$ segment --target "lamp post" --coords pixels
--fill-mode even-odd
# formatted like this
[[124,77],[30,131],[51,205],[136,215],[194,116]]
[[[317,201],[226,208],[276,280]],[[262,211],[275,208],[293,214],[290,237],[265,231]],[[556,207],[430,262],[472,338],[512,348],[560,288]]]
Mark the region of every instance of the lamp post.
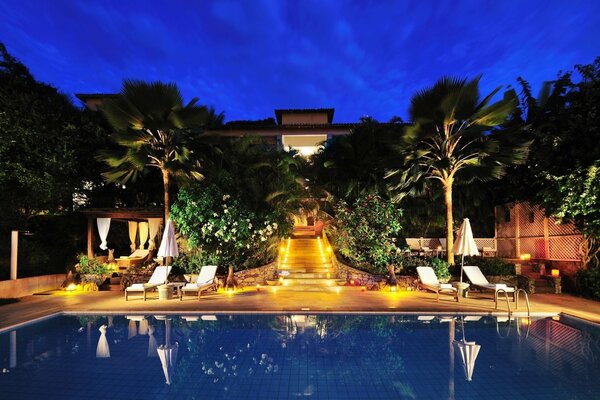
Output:
[[10,269],[10,280],[17,280],[18,258],[18,249],[19,233],[23,233],[26,236],[32,236],[33,234],[28,231],[24,231],[12,230],[11,233],[11,246]]

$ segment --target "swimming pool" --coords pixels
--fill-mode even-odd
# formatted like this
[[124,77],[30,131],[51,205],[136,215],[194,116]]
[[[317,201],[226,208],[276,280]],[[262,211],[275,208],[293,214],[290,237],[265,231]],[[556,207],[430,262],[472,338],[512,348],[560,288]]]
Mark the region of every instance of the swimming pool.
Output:
[[600,399],[600,330],[581,321],[564,318],[515,319],[467,316],[347,315],[259,315],[138,316],[59,316],[0,334],[0,399],[380,399]]

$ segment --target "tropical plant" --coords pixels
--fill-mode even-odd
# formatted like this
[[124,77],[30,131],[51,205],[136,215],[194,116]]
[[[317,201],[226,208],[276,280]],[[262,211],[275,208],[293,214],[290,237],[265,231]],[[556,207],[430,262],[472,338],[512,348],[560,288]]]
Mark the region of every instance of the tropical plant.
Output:
[[335,207],[335,221],[330,230],[333,244],[339,254],[354,266],[375,273],[390,273],[391,279],[395,279],[392,266],[398,259],[401,249],[398,243],[398,235],[401,229],[401,223],[402,211],[392,202],[375,195],[361,195],[353,204],[349,205],[343,200],[339,200]]
[[163,185],[165,221],[169,217],[170,201],[169,189],[172,177],[183,186],[191,180],[198,180],[202,178],[197,159],[189,148],[191,129],[201,129],[209,124],[214,117],[214,112],[210,113],[205,106],[196,106],[198,99],[194,99],[185,105],[177,87],[174,83],[148,82],[132,80],[125,80],[120,95],[105,100],[100,108],[115,131],[111,139],[118,144],[119,148],[101,151],[98,157],[107,163],[111,169],[103,175],[108,181],[125,183],[137,179],[140,174],[146,173],[148,168],[157,168],[161,173]]
[[445,260],[435,257],[431,259],[430,258],[429,263],[433,269],[438,279],[443,282],[447,282],[451,276],[448,263]]
[[[388,173],[392,191],[406,193],[406,188],[417,183],[423,178],[440,181],[444,192],[444,201],[446,208],[446,237],[448,249],[453,249],[453,188],[456,181],[471,182],[475,180],[483,181],[501,177],[507,165],[525,162],[528,145],[519,134],[522,127],[518,124],[512,124],[509,118],[519,102],[514,90],[505,91],[503,99],[491,104],[492,99],[500,91],[499,86],[481,101],[479,91],[479,77],[471,80],[444,77],[429,88],[419,91],[411,100],[409,114],[414,124],[407,127],[404,140],[408,146],[401,146],[398,153],[406,164],[401,168],[392,168]],[[448,263],[454,264],[454,254],[448,250]]]
[[320,189],[337,198],[352,203],[362,194],[375,194],[388,197],[386,183],[384,179],[385,171],[393,160],[390,156],[394,155],[390,143],[397,142],[397,138],[401,137],[404,125],[400,119],[394,119],[388,123],[380,123],[374,119],[365,117],[354,127],[349,135],[334,136],[326,142],[322,148],[311,159],[312,168],[310,170],[311,180],[310,184],[313,189]]

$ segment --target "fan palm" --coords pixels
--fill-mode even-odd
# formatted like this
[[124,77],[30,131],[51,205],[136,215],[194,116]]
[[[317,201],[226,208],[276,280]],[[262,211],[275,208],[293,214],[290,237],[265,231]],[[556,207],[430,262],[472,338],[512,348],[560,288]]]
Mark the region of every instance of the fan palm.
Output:
[[399,181],[392,185],[393,190],[405,190],[409,183],[414,183],[422,177],[439,181],[443,187],[446,212],[446,233],[449,263],[454,263],[454,255],[451,251],[453,244],[453,212],[452,191],[456,180],[467,183],[476,180],[484,181],[501,177],[507,165],[522,163],[526,160],[528,145],[522,138],[520,125],[511,122],[510,117],[518,104],[518,99],[514,90],[505,91],[503,98],[497,102],[491,103],[494,96],[500,91],[501,87],[497,88],[481,100],[479,90],[480,77],[470,80],[443,77],[431,87],[416,93],[411,100],[409,114],[414,124],[408,127],[404,138],[406,142],[401,153],[406,163],[403,169],[396,169],[389,172],[388,177],[400,177]]
[[192,129],[204,127],[215,118],[215,113],[202,106],[196,105],[197,98],[185,105],[178,88],[174,83],[150,82],[126,80],[119,95],[106,100],[102,105],[101,110],[115,130],[112,138],[119,146],[114,149],[100,152],[99,156],[111,169],[103,175],[108,181],[124,183],[136,179],[150,168],[158,168],[162,176],[164,196],[164,208],[165,222],[169,216],[170,200],[169,189],[172,177],[180,184],[203,178],[198,169],[198,163],[188,145]]

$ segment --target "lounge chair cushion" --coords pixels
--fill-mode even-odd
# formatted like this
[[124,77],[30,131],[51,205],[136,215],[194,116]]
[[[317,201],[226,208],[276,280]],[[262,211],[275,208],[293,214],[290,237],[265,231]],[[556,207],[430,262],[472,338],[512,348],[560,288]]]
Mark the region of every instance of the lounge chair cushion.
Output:
[[452,285],[448,283],[442,283],[439,285],[440,289],[454,289]]

